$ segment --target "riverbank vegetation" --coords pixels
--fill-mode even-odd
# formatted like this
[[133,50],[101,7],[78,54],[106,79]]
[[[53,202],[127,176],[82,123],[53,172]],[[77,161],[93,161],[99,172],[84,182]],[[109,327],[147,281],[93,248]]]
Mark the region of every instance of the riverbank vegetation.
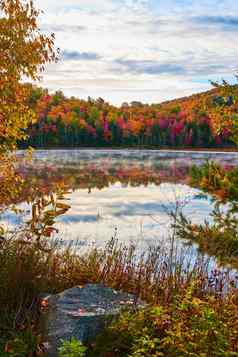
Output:
[[231,165],[223,166],[214,162],[210,162],[208,161],[201,166],[192,166],[190,172],[190,184],[195,187],[199,187],[201,189],[205,192],[209,192],[219,201],[224,203],[228,201],[232,201],[233,203],[238,201],[238,168]]
[[39,248],[31,236],[31,244],[26,244],[18,239],[13,239],[2,243],[0,253],[0,273],[1,289],[0,293],[1,321],[0,326],[2,355],[19,356],[44,355],[44,347],[37,322],[42,309],[45,309],[44,300],[40,299],[41,293],[55,293],[76,285],[83,285],[87,283],[102,283],[113,288],[131,292],[150,304],[148,308],[139,312],[129,312],[124,314],[106,330],[105,335],[100,336],[94,345],[87,346],[89,356],[123,356],[148,356],[166,355],[166,351],[170,351],[169,357],[182,353],[187,356],[211,352],[210,356],[236,356],[238,339],[237,313],[238,295],[236,278],[215,270],[211,272],[206,258],[191,259],[188,264],[187,254],[171,256],[158,247],[152,248],[138,256],[135,246],[125,247],[118,244],[115,238],[110,241],[105,249],[94,249],[83,255],[77,254],[69,249],[62,252],[48,240]]
[[219,262],[223,264],[229,265],[237,269],[238,265],[238,221],[237,217],[238,209],[238,192],[237,188],[238,178],[238,172],[237,168],[228,167],[224,167],[214,162],[207,162],[200,167],[196,166],[191,168],[190,177],[190,181],[191,185],[198,187],[207,193],[209,193],[213,196],[216,203],[210,219],[203,224],[194,224],[182,214],[176,222],[177,236],[190,242],[197,243],[201,252],[217,257]]

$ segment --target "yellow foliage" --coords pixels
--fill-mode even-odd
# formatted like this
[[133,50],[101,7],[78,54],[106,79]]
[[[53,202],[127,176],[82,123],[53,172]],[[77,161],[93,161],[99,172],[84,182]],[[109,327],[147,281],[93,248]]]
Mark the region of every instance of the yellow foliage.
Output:
[[30,122],[34,119],[34,113],[30,110],[26,104],[29,89],[21,83],[23,77],[31,80],[35,80],[39,78],[39,74],[43,71],[46,63],[56,60],[56,53],[54,50],[54,34],[49,37],[40,33],[38,26],[37,19],[40,12],[34,8],[32,1],[10,0],[0,0],[0,99],[0,148],[2,153],[9,148],[14,149],[18,140],[24,139],[25,135],[25,130]]

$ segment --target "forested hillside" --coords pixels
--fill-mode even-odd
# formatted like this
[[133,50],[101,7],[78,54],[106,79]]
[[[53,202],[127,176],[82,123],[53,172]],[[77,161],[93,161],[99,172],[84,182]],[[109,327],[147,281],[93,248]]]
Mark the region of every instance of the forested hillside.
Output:
[[173,147],[177,146],[184,147],[223,147],[232,146],[233,138],[230,134],[235,132],[235,126],[238,116],[238,86],[230,86],[225,82],[219,87],[207,92],[158,104],[147,105],[139,102],[125,103],[120,107],[116,107],[106,102],[101,98],[95,100],[89,97],[86,101],[74,97],[68,98],[60,91],[50,94],[48,90],[28,85],[29,93],[28,103],[35,112],[37,118],[35,123],[28,128],[29,140],[23,144],[37,147],[56,147],[61,146],[65,147],[88,146],[144,146]]

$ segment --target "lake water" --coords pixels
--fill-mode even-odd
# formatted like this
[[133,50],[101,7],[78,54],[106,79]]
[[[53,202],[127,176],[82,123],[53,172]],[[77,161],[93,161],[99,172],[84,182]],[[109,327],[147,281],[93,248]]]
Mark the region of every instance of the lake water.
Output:
[[47,194],[54,191],[58,184],[63,184],[68,187],[67,202],[71,207],[68,212],[58,218],[57,225],[59,232],[56,236],[64,244],[73,243],[82,249],[91,246],[103,246],[115,234],[120,242],[127,243],[132,242],[143,248],[153,244],[163,244],[165,247],[169,240],[171,219],[168,213],[176,208],[178,203],[183,206],[183,212],[195,222],[201,222],[208,218],[213,208],[213,202],[210,196],[202,194],[199,190],[189,187],[187,174],[190,166],[194,164],[200,165],[205,160],[209,158],[228,166],[238,165],[238,153],[185,152],[138,150],[42,150],[34,152],[33,163],[26,165],[21,164],[19,169],[27,182],[23,202],[17,202],[18,207],[22,208],[28,212],[19,216],[7,211],[1,218],[2,223],[10,229],[23,223],[29,214],[30,206],[36,192]]

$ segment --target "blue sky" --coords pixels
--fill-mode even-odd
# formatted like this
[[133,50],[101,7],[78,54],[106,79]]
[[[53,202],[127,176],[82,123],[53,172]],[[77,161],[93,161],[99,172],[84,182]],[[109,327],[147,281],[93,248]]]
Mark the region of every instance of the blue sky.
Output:
[[61,57],[59,62],[48,66],[41,84],[52,90],[61,89],[68,95],[74,95],[82,98],[93,97],[102,97],[111,102],[118,105],[125,101],[139,100],[150,103],[187,95],[210,88],[209,80],[218,80],[222,78],[231,79],[237,70],[238,38],[238,2],[229,0],[220,1],[215,0],[108,0],[36,0],[36,5],[44,11],[41,20],[41,29],[46,32],[54,32],[56,36],[56,44],[61,50]]

